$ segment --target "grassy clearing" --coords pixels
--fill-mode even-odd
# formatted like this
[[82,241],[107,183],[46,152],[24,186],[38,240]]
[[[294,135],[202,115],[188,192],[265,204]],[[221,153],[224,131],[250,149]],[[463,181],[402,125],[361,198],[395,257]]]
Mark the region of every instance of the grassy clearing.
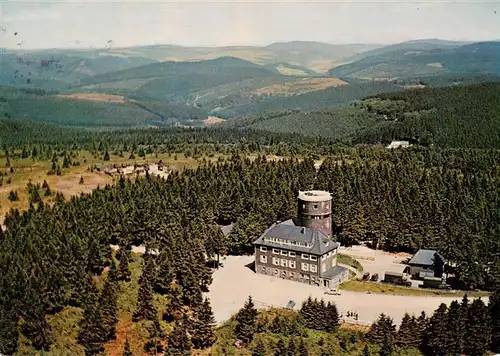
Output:
[[350,280],[341,284],[340,288],[347,291],[379,293],[392,295],[415,296],[438,296],[461,297],[466,294],[470,297],[482,297],[487,296],[491,293],[485,292],[467,291],[450,291],[414,288],[393,285],[381,283],[367,282],[356,280]]
[[337,257],[337,261],[338,263],[348,265],[354,268],[360,272],[364,271],[363,270],[363,267],[360,262],[350,256],[342,254],[339,254]]
[[[114,182],[114,178],[100,172],[90,172],[88,168],[93,165],[121,163],[153,163],[161,160],[166,164],[174,166],[180,170],[197,166],[200,161],[180,154],[168,154],[148,155],[144,158],[128,159],[130,153],[124,153],[124,157],[110,155],[110,161],[103,161],[102,157],[95,158],[90,152],[80,151],[72,160],[80,162],[80,166],[73,166],[63,170],[61,176],[47,174],[51,167],[51,161],[34,161],[29,158],[15,160],[11,158],[11,164],[14,169],[13,173],[9,173],[9,169],[5,168],[6,160],[4,156],[0,155],[0,172],[6,172],[7,176],[3,176],[3,183],[0,187],[0,224],[8,211],[12,208],[23,210],[28,208],[29,204],[26,186],[29,182],[40,185],[46,180],[54,195],[44,198],[44,202],[51,203],[56,191],[62,193],[66,198],[83,193],[88,193],[99,186],[101,187]],[[19,201],[10,202],[8,198],[11,191],[18,191]],[[84,178],[84,183],[79,185],[80,177]],[[217,160],[218,156],[205,159]]]

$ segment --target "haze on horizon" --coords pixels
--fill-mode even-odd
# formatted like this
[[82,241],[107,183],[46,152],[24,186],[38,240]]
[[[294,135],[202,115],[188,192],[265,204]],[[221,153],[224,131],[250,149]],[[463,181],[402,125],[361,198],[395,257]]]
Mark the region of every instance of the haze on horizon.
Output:
[[7,0],[0,2],[0,47],[23,49],[105,47],[109,40],[116,47],[162,44],[173,44],[192,46],[265,45],[275,42],[284,42],[300,40],[341,44],[364,43],[389,44],[410,40],[435,38],[460,41],[482,41],[500,39],[500,6],[495,1],[474,1],[464,2],[439,0],[423,2],[404,0],[349,2],[333,1],[321,2],[275,1],[270,3],[262,1],[243,2],[239,1],[179,1],[175,2],[115,1],[68,0],[55,2],[37,1]]

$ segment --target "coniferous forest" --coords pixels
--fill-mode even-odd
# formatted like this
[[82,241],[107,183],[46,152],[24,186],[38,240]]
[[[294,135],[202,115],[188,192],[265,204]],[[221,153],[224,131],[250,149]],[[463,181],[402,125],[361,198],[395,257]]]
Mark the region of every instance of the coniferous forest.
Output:
[[[332,191],[336,234],[339,241],[374,240],[384,249],[413,251],[421,247],[436,247],[453,263],[457,287],[495,290],[498,286],[499,261],[496,257],[500,251],[497,241],[499,219],[498,168],[500,157],[497,151],[412,149],[404,150],[357,149],[338,151],[324,162],[320,170],[316,173],[312,159],[269,161],[262,157],[252,161],[238,156],[171,174],[166,180],[150,176],[135,180],[120,179],[114,184],[68,200],[61,197],[52,205],[34,202],[26,212],[12,211],[5,219],[5,228],[0,235],[1,328],[0,341],[1,351],[8,354],[15,351],[20,338],[29,340],[34,349],[49,350],[53,338],[47,319],[67,306],[75,306],[84,310],[77,339],[87,354],[99,354],[105,342],[112,339],[116,316],[117,290],[132,279],[129,267],[132,245],[144,244],[149,251],[143,257],[134,321],[148,320],[152,329],[147,347],[149,351],[161,347],[163,340],[178,350],[194,345],[201,348],[212,343],[209,313],[209,301],[203,300],[202,292],[210,288],[212,268],[217,255],[252,253],[251,241],[262,233],[269,224],[295,215],[297,191],[315,187]],[[164,315],[160,315],[153,301],[158,294],[170,297]],[[163,317],[175,326],[168,338],[157,321]],[[235,223],[234,229],[226,239],[217,224]],[[306,328],[329,331],[333,327],[306,322]],[[112,252],[110,244],[120,245],[117,253]],[[185,331],[195,327],[201,330],[199,334]],[[429,351],[424,346],[424,354],[442,354]],[[104,276],[104,284],[95,281]],[[326,305],[324,313],[332,313]],[[382,346],[391,341],[382,339]],[[186,335],[197,335],[190,340]]]

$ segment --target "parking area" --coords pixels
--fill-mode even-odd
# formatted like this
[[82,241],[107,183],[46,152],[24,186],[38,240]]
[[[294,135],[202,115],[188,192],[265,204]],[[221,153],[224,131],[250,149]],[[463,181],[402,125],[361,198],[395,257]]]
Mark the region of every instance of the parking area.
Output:
[[[300,308],[302,302],[310,296],[336,302],[339,312],[345,316],[348,310],[357,313],[359,318],[359,322],[368,324],[376,320],[380,313],[385,313],[393,318],[398,325],[405,312],[417,315],[424,311],[431,314],[442,303],[449,304],[452,300],[461,298],[439,296],[433,297],[401,296],[378,294],[371,294],[342,291],[340,295],[327,295],[322,288],[315,286],[254,273],[248,266],[253,262],[253,256],[229,256],[222,261],[223,267],[215,271],[213,275],[213,282],[206,296],[210,299],[217,323],[221,323],[228,319],[241,308],[250,294],[253,298],[257,308],[278,307],[283,307],[292,299],[296,304],[295,309]],[[379,271],[392,263],[385,264],[381,262],[369,265],[366,261],[367,271]],[[390,259],[385,257],[377,261],[394,261],[394,258]],[[399,268],[401,264],[393,263]]]
[[[385,251],[371,249],[365,246],[357,245],[359,246],[345,247],[341,247],[339,253],[345,254],[357,259],[363,267],[363,272],[367,272],[371,275],[378,273],[379,277],[379,281],[383,279],[386,272],[393,272],[402,273],[407,266],[401,262],[412,256],[410,254],[402,253],[397,254],[385,252]],[[415,280],[411,280],[412,284],[412,287],[417,287],[422,284],[422,281]]]

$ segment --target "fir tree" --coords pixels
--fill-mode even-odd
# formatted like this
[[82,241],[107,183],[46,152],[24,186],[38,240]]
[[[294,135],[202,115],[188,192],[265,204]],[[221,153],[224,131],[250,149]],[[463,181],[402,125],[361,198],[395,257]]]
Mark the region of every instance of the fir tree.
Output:
[[379,317],[376,322],[372,324],[369,331],[367,335],[368,340],[369,340],[380,345],[384,342],[387,336],[387,342],[393,343],[396,335],[396,328],[391,318],[382,313]]
[[104,154],[103,160],[105,161],[109,161],[110,160],[110,156],[108,150],[106,150]]
[[335,304],[335,303],[328,302],[326,306],[326,319],[327,323],[325,331],[329,332],[333,332],[337,330],[339,326],[339,316],[337,308]]
[[463,353],[465,340],[465,331],[466,327],[468,310],[463,308],[457,301],[452,301],[448,309],[447,316],[447,328],[449,335],[447,339],[449,341],[447,347],[446,347],[449,353],[454,355],[458,355]]
[[297,351],[296,345],[293,337],[289,341],[286,354],[288,356],[295,356]]
[[425,333],[426,347],[424,353],[429,353],[435,355],[441,355],[446,353],[447,343],[447,339],[449,336],[447,328],[447,307],[443,302],[434,313],[429,320],[428,328]]
[[138,305],[138,309],[134,316],[134,320],[139,320],[144,319],[154,321],[157,317],[157,311],[154,302],[152,286],[152,281],[154,277],[154,268],[151,255],[147,254],[143,254],[143,258],[145,261],[145,265],[141,276],[139,282]]
[[105,332],[102,325],[102,317],[99,304],[98,303],[98,292],[94,282],[93,281],[88,292],[88,296],[84,308],[83,316],[79,324],[78,342],[85,347],[85,355],[89,356],[98,354],[104,350],[104,338]]
[[252,356],[266,356],[266,349],[264,344],[261,338],[260,337],[257,341],[255,346],[252,351]]
[[275,356],[286,356],[286,346],[283,340],[283,339],[280,338],[277,343],[276,349],[274,355]]
[[176,322],[172,331],[169,335],[167,339],[167,347],[166,351],[167,355],[175,356],[180,355],[190,355],[191,343],[188,336],[185,324],[185,320]]
[[36,305],[25,315],[24,320],[22,327],[23,334],[30,340],[35,349],[40,350],[49,351],[52,340],[52,334],[50,326],[45,316],[44,310],[41,305]]
[[118,321],[117,314],[118,306],[117,306],[119,290],[116,265],[114,259],[112,259],[111,266],[106,280],[103,289],[99,302],[102,315],[102,325],[105,331],[106,340],[115,339],[116,325]]
[[486,307],[481,299],[475,299],[469,306],[468,310],[466,328],[465,336],[467,341],[464,350],[467,355],[482,355],[486,354],[491,342],[491,325],[490,316]]
[[500,352],[500,290],[497,289],[494,293],[490,295],[489,300],[489,305],[488,303],[490,317],[492,328],[491,330],[492,334],[491,351],[498,353]]
[[303,338],[302,337],[299,345],[298,354],[300,356],[309,356],[309,353],[306,345]]
[[419,331],[417,321],[415,317],[411,316],[407,313],[403,317],[399,328],[397,333],[396,342],[396,346],[401,347],[399,348],[419,347],[420,345]]
[[119,265],[118,272],[118,280],[122,281],[129,282],[131,277],[131,272],[128,265],[129,265],[130,255],[130,248],[122,245],[120,247]]
[[192,335],[193,346],[198,349],[202,349],[210,347],[215,342],[215,338],[214,334],[213,329],[215,325],[215,321],[213,313],[208,299],[205,299],[203,303],[196,309]]
[[251,297],[250,295],[248,299],[245,303],[243,308],[239,310],[236,316],[236,323],[235,332],[237,338],[247,344],[248,344],[252,341],[256,326],[257,312],[256,308],[255,308]]

